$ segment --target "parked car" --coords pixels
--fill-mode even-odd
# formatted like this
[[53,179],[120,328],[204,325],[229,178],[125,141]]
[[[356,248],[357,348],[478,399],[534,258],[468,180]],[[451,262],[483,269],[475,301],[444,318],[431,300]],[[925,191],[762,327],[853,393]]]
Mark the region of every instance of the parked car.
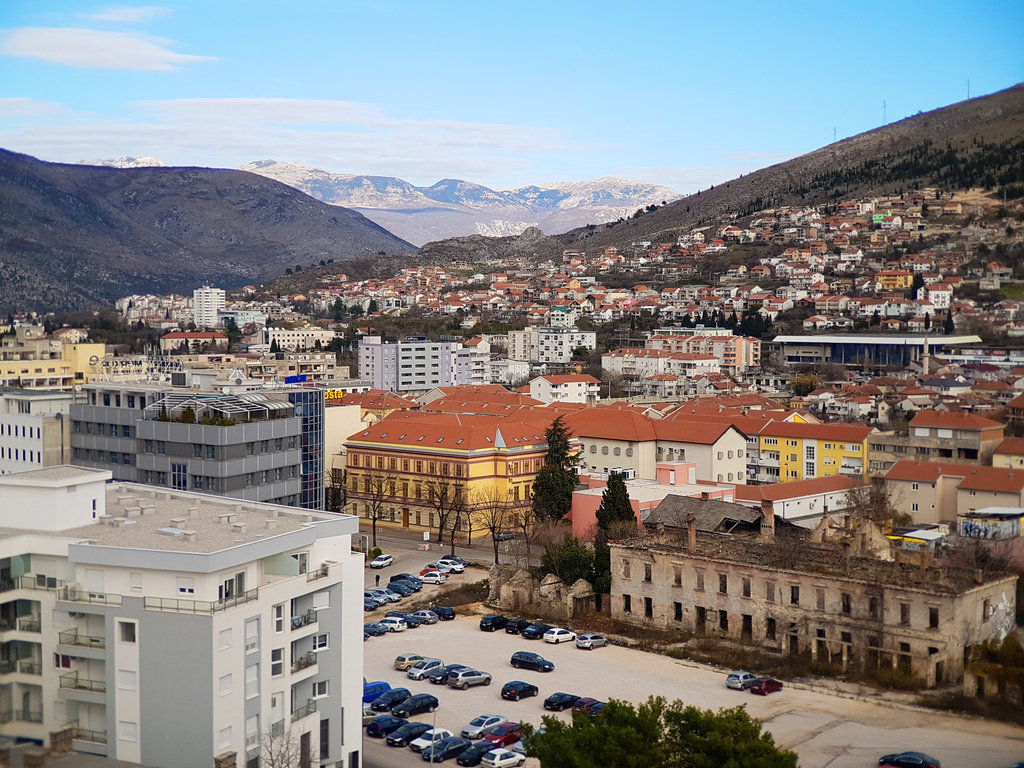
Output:
[[407,720],[388,714],[376,716],[366,727],[366,735],[375,738],[383,738],[407,723]]
[[540,639],[552,626],[544,623],[535,623],[528,626],[520,632],[520,636],[526,639]]
[[473,744],[460,754],[456,759],[457,764],[461,766],[475,766],[480,765],[482,758],[488,753],[495,749],[494,744],[487,741],[480,741]]
[[501,698],[513,701],[518,701],[522,698],[537,696],[539,692],[538,686],[522,681],[510,681],[503,686],[500,693]]
[[374,599],[364,596],[364,611],[369,612],[376,610],[380,605],[378,601]]
[[512,722],[507,722],[496,727],[483,738],[488,741],[492,742],[497,747],[503,747],[516,742],[522,737],[523,731],[520,723]]
[[508,749],[496,749],[487,753],[482,759],[480,765],[484,768],[510,768],[523,765],[526,759],[525,755],[514,752]]
[[432,712],[437,709],[438,703],[438,699],[430,694],[421,693],[410,696],[409,698],[392,708],[392,714],[398,717],[408,718],[409,716],[419,714],[426,712]]
[[419,654],[412,653],[410,654],[401,654],[395,658],[393,665],[395,670],[406,670],[411,666],[425,658]]
[[586,712],[593,718],[598,716],[602,714],[603,709],[606,704],[605,702],[597,701]]
[[591,697],[580,697],[572,706],[573,711],[581,711],[590,713],[595,706],[603,703],[598,700]]
[[506,531],[498,531],[493,534],[493,540],[500,542],[508,541],[517,538],[516,534],[514,532]]
[[438,616],[439,620],[444,621],[454,620],[456,614],[453,608],[446,606],[437,606],[432,609]]
[[879,766],[884,766],[887,768],[941,768],[939,761],[923,753],[912,751],[903,751],[905,752],[885,755],[879,759]]
[[416,752],[420,752],[431,745],[431,744],[453,735],[449,730],[442,728],[431,728],[424,732],[418,737],[409,743],[409,748]]
[[563,642],[573,642],[578,638],[575,633],[565,629],[559,628],[552,628],[543,633],[543,639],[546,643],[559,644]]
[[403,597],[408,597],[414,593],[415,591],[409,583],[402,580],[390,582],[387,587],[388,590],[399,594]]
[[448,566],[451,571],[455,573],[463,573],[466,568],[466,562],[461,557],[453,555],[445,555],[438,559],[438,563]]
[[426,678],[433,684],[442,685],[447,684],[448,678],[451,673],[468,668],[467,665],[459,664],[455,663],[442,666],[429,674]]
[[389,554],[381,554],[374,558],[369,564],[369,568],[381,568],[392,565],[394,560],[393,556]]
[[738,690],[746,690],[758,679],[756,675],[745,671],[734,671],[729,673],[726,680],[726,687]]
[[485,631],[492,632],[506,627],[508,620],[506,617],[499,615],[486,615],[480,619],[479,627],[481,631]]
[[428,570],[420,573],[421,579],[425,584],[443,584],[447,579],[445,575],[442,572],[434,570]]
[[425,610],[427,609],[417,611],[412,614],[420,623],[431,625],[437,623],[439,620],[438,614],[431,610]]
[[375,608],[386,604],[388,600],[384,594],[378,590],[379,594],[374,594],[372,590],[366,590],[364,593],[364,606],[366,601],[372,601]]
[[419,591],[422,587],[422,582],[418,577],[408,573],[394,574],[390,579],[390,582],[401,581],[407,582],[413,586],[415,591]]
[[554,664],[550,661],[535,653],[524,651],[517,651],[511,657],[510,662],[513,667],[519,669],[529,669],[542,672],[551,672],[554,668]]
[[379,622],[369,622],[364,625],[364,634],[375,637],[384,635],[388,632],[387,628]]
[[390,684],[385,681],[364,682],[363,703],[369,703],[385,692],[391,689]]
[[556,692],[545,699],[543,703],[544,709],[551,711],[562,711],[573,706],[580,697],[576,695],[562,692]]
[[608,640],[604,637],[595,633],[586,633],[576,638],[576,648],[591,650],[595,648],[608,645]]
[[424,658],[407,668],[407,677],[414,680],[421,680],[428,676],[439,668],[443,666],[442,660],[435,658]]
[[[381,606],[391,602],[397,602],[390,597],[389,598],[387,591],[383,589],[372,589],[364,591],[364,596],[368,596],[378,601]],[[396,592],[391,594],[397,594]]]
[[454,735],[433,744],[422,752],[422,756],[423,760],[431,762],[442,762],[446,760],[457,756],[472,744],[469,740]]
[[372,709],[370,704],[364,703],[362,706],[362,726],[365,726],[377,716],[377,713]]
[[417,738],[430,729],[430,725],[425,723],[417,722],[410,722],[387,735],[385,741],[388,746],[399,747],[407,747],[411,741]]
[[773,692],[777,692],[783,690],[783,684],[779,681],[773,678],[766,678],[762,677],[750,684],[749,689],[751,693],[759,695],[766,695]]
[[507,718],[498,715],[488,714],[484,714],[476,717],[462,729],[461,734],[462,738],[475,739],[480,739],[498,725],[507,722]]
[[492,676],[488,673],[473,669],[463,669],[450,673],[447,682],[449,687],[465,690],[469,687],[478,685],[489,686],[492,680]]
[[411,691],[406,688],[393,688],[379,695],[371,704],[371,708],[375,711],[380,712],[389,712],[393,706],[405,700],[411,695]]
[[436,570],[444,573],[447,577],[453,570],[446,564],[439,562],[435,562],[433,563],[429,563],[424,566],[424,570]]
[[404,618],[398,616],[386,615],[379,623],[387,627],[389,632],[399,632],[407,630],[408,625]]
[[418,628],[422,622],[413,614],[400,611],[390,611],[385,614],[386,617],[398,617],[404,619],[409,628]]
[[524,619],[515,618],[509,619],[505,627],[505,632],[509,634],[520,634],[522,630],[529,626],[530,622]]

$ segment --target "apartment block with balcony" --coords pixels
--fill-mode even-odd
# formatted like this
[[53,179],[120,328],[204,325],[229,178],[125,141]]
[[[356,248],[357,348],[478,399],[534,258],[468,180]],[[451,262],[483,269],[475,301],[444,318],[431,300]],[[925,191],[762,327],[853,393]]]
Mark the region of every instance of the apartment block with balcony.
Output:
[[869,469],[872,474],[884,474],[899,461],[908,459],[916,461],[987,465],[991,463],[993,455],[1004,437],[1004,424],[975,414],[922,410],[909,422],[907,434],[892,432],[877,432],[871,435],[869,442]]
[[386,343],[379,337],[366,337],[360,340],[358,350],[358,377],[372,384],[372,388],[398,392],[423,392],[437,387],[489,382],[489,366],[484,366],[482,356],[474,349],[465,348],[460,342],[435,342],[422,338],[408,338]]
[[756,484],[784,482],[839,475],[861,480],[866,477],[866,461],[868,438],[875,430],[867,425],[851,423],[834,423],[818,424],[778,421],[769,421],[760,428],[756,467],[748,467],[748,482]]
[[351,553],[351,535],[359,529],[353,517],[109,481],[111,472],[63,466],[0,476],[0,578],[0,737],[49,743],[51,739],[69,740],[75,751],[170,768],[217,764],[256,765],[261,740],[292,735],[301,766],[359,766],[360,737],[357,713],[361,701],[362,645],[359,635],[362,557]]
[[557,364],[566,364],[570,362],[574,350],[581,347],[591,350],[596,349],[596,332],[582,331],[575,327],[538,326],[509,332],[509,357],[514,360],[524,360],[534,363]]
[[75,386],[93,380],[99,373],[105,350],[105,345],[85,342],[72,343],[46,334],[42,326],[17,326],[13,335],[3,336],[0,340],[0,386],[28,389],[59,390],[70,390]]

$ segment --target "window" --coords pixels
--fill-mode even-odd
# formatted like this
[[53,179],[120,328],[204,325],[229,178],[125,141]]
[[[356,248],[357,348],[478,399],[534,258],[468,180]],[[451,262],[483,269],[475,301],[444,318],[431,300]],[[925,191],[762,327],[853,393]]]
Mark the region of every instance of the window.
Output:
[[176,581],[177,585],[177,590],[179,594],[192,595],[194,594],[194,580],[190,577],[177,577]]
[[644,613],[646,618],[653,618],[653,599],[650,597],[644,597]]
[[314,651],[322,650],[328,648],[329,635],[326,633],[314,636],[312,643],[312,647]]
[[848,646],[852,644],[852,633],[845,631],[841,633],[841,641],[843,644]]
[[682,586],[682,565],[673,565],[673,586]]
[[983,613],[982,617],[983,621],[987,621],[991,615],[991,603],[989,599],[984,599],[982,607],[983,611],[981,612]]
[[136,643],[136,623],[132,621],[118,621],[120,642],[129,643]]
[[644,563],[644,581],[650,583],[652,580],[652,563]]
[[695,591],[699,592],[703,592],[705,588],[704,585],[704,574],[701,570],[696,573],[696,584]]
[[725,610],[719,610],[719,626],[722,631],[728,631],[729,625],[728,612]]
[[256,749],[259,747],[260,733],[260,718],[258,714],[247,718],[245,722],[245,745],[247,750]]
[[320,720],[320,756],[321,760],[328,760],[330,752],[329,725],[330,720],[325,718]]
[[631,595],[623,595],[623,609],[624,613],[631,613]]
[[117,732],[119,740],[134,742],[138,740],[138,727],[137,723],[128,721],[119,721]]
[[939,626],[939,611],[937,607],[929,607],[929,629],[937,629]]
[[137,690],[137,675],[136,671],[132,670],[119,669],[117,673],[117,684],[119,689],[128,690]]
[[790,603],[793,605],[799,605],[800,599],[800,587],[796,585],[791,585],[790,592]]
[[631,577],[630,560],[622,559],[622,576],[627,579]]
[[852,612],[852,602],[850,594],[845,592],[841,594],[841,609],[843,614],[850,615]]
[[751,598],[751,581],[749,577],[742,577],[742,596],[746,598]]
[[232,690],[232,675],[229,673],[218,678],[218,696],[222,696],[230,694]]
[[218,633],[218,645],[219,649],[226,649],[231,647],[232,641],[232,628],[229,627],[222,630]]
[[136,572],[130,572],[129,575],[130,589],[134,591],[140,591],[143,587],[143,580],[142,573]]
[[766,618],[766,639],[771,640],[776,640],[776,620],[773,618]]
[[312,602],[312,606],[314,610],[327,609],[330,605],[330,593],[325,590],[313,593]]
[[877,619],[879,612],[879,605],[877,597],[870,597],[869,602],[869,617],[873,619]]
[[272,610],[274,633],[281,633],[284,629],[285,607],[284,604],[274,605]]
[[719,580],[719,585],[718,590],[720,594],[728,594],[728,578],[726,574],[719,574],[718,578]]
[[260,690],[259,685],[259,663],[246,668],[245,675],[245,698],[249,699],[259,695]]
[[312,698],[320,698],[328,696],[329,686],[329,680],[324,680],[322,681],[314,681],[312,688]]
[[910,603],[900,603],[900,625],[910,625]]
[[681,622],[682,620],[683,607],[681,602],[674,602],[674,620],[677,622]]
[[279,676],[283,674],[284,670],[284,648],[271,649],[271,676]]
[[816,606],[818,610],[825,610],[825,589],[820,587],[816,589]]
[[202,458],[202,450],[203,446],[200,444],[193,444],[193,456],[197,458]]
[[766,582],[765,589],[765,598],[767,602],[775,603],[775,590],[776,586],[775,582],[768,581],[770,582]]
[[245,653],[250,653],[258,650],[259,646],[259,622],[258,618],[252,618],[245,621]]
[[220,749],[226,749],[230,747],[232,742],[232,730],[231,725],[222,729],[218,733],[218,745]]
[[702,633],[706,630],[707,609],[703,607],[696,607],[696,630],[698,633]]

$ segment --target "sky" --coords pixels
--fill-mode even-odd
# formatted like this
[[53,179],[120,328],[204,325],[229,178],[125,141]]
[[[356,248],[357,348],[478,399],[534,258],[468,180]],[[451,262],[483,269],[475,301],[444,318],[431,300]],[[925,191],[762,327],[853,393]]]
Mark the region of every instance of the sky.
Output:
[[801,154],[888,122],[1024,82],[1024,1],[917,3],[757,2],[553,0],[362,0],[181,0],[165,5],[107,5],[79,0],[1,0],[0,5],[0,147],[60,163],[149,155],[169,164],[230,168],[268,158],[344,173],[396,176],[419,186],[454,177],[498,189],[609,176],[660,184],[686,194]]

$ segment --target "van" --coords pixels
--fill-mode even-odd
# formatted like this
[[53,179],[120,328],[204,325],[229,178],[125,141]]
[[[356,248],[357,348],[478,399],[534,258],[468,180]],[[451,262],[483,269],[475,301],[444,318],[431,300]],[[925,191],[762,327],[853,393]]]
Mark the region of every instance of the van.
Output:
[[398,632],[406,630],[408,625],[404,618],[397,616],[386,616],[378,622],[386,627],[389,632]]
[[385,692],[391,689],[390,684],[384,681],[364,683],[363,703],[369,703]]
[[407,677],[416,680],[421,680],[444,665],[442,660],[437,658],[423,658],[407,669]]
[[418,654],[411,653],[407,654],[402,654],[396,657],[393,665],[395,670],[406,670],[411,666],[422,660],[425,658]]

